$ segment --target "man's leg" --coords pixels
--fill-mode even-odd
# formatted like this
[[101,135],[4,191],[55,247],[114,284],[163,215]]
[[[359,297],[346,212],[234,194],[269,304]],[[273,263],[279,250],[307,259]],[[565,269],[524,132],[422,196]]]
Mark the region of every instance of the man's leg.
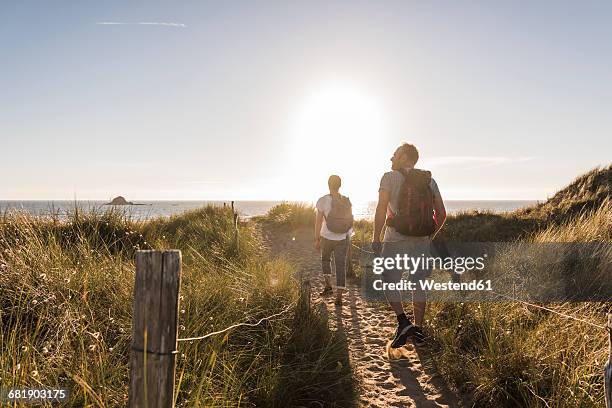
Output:
[[398,315],[404,314],[404,312],[403,305],[401,301],[390,301],[386,291],[388,302],[390,306],[397,316]]
[[[397,315],[401,315],[405,313],[401,299],[401,293],[398,289],[391,290],[386,288],[385,295],[388,303],[395,313]],[[393,283],[401,281],[402,271],[396,268],[391,268],[389,269],[385,269],[382,276],[384,282]],[[395,243],[383,243],[383,248],[381,254],[381,258],[394,258],[396,254],[397,244]]]
[[423,290],[417,284],[417,288],[413,292],[413,305],[415,325],[422,328],[423,324],[426,309],[427,299],[427,291]]
[[401,299],[401,293],[397,290],[385,290],[385,294],[388,303],[396,315],[400,315],[404,314],[403,304],[401,301],[396,299]]
[[412,339],[415,345],[420,346],[425,344],[426,340],[422,330],[425,313],[426,309],[427,299],[427,292],[417,286],[417,289],[413,290],[412,294],[413,298],[412,303],[413,303],[413,307],[415,323],[415,329],[412,335]]
[[325,283],[325,290],[321,293],[325,295],[332,293],[331,280],[331,253],[333,249],[331,243],[333,242],[322,237],[321,240],[321,254],[322,272],[324,277]]
[[[411,322],[404,312],[401,297],[401,293],[398,289],[392,290],[388,289],[384,291],[389,304],[395,312],[398,324],[394,337],[391,344],[391,348],[398,348],[404,345],[408,337],[414,333],[415,327]],[[402,251],[403,245],[401,242],[384,242],[382,250],[381,257],[386,258],[393,258]],[[394,266],[393,268],[385,269],[383,273],[383,281],[387,283],[396,283],[401,281],[403,271]]]
[[[427,292],[420,284],[422,280],[426,280],[431,274],[431,270],[422,266],[414,276],[414,281],[416,284],[416,289],[412,291],[412,299],[415,323],[416,328],[413,334],[413,340],[416,345],[423,345],[425,342],[425,337],[422,331],[427,301]],[[430,252],[430,245],[428,241],[425,244],[417,244],[415,253],[420,253],[424,256],[429,256]]]

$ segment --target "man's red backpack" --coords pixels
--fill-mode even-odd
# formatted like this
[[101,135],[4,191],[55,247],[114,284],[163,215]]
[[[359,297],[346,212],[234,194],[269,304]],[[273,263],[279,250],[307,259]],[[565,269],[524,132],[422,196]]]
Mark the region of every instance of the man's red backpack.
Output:
[[435,226],[433,202],[433,193],[430,186],[431,180],[431,172],[418,169],[398,169],[405,178],[400,188],[397,212],[391,217],[387,218],[386,224],[390,226],[403,235],[410,236],[424,236],[431,235],[435,230]]

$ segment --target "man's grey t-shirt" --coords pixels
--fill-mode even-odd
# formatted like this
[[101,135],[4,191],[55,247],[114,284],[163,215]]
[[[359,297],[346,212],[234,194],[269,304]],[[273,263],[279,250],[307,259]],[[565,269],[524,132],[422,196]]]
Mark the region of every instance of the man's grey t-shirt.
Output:
[[[389,202],[387,210],[387,215],[395,214],[397,211],[399,199],[399,194],[404,178],[400,171],[395,170],[385,173],[381,179],[379,191],[384,190],[389,192]],[[398,232],[392,227],[386,226],[383,242],[389,242],[406,241],[425,242],[429,240],[429,236],[421,237],[413,237],[404,235]],[[432,177],[430,185],[434,199],[441,197],[437,184]],[[406,170],[411,171],[408,167]]]

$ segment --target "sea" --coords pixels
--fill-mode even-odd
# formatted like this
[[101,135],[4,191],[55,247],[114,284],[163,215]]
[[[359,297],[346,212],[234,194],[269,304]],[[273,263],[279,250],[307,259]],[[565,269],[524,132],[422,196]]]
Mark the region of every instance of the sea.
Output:
[[[106,205],[106,201],[47,201],[43,200],[29,201],[0,201],[0,214],[18,211],[23,212],[36,216],[47,216],[54,214],[63,219],[76,208],[85,211],[104,211],[111,208],[124,212],[127,217],[136,220],[145,220],[160,217],[167,217],[187,211],[209,205],[218,206],[231,205],[231,201],[134,201],[135,205],[112,206]],[[454,214],[460,212],[474,210],[498,212],[508,212],[535,204],[539,201],[530,200],[445,200],[445,204],[448,214]],[[234,201],[234,208],[243,219],[266,214],[272,207],[284,201]],[[375,201],[353,202],[353,212],[356,219],[373,219],[376,205]],[[302,202],[308,205],[313,205],[313,202]]]

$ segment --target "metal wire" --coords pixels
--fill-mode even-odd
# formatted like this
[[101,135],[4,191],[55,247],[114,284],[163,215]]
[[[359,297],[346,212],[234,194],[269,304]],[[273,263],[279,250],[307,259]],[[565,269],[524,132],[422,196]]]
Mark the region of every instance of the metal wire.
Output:
[[365,250],[358,246],[352,243],[351,244],[352,246],[356,248],[365,253],[376,255],[376,253],[374,252],[369,251]]
[[549,308],[539,305],[527,302],[517,299],[513,298],[509,296],[498,293],[494,291],[490,291],[493,293],[503,298],[530,306],[545,310],[563,317],[584,323],[592,326],[597,328],[609,330],[609,328],[605,326],[599,325],[592,322],[559,312]]
[[284,314],[289,311],[297,303],[293,302],[280,312],[260,319],[257,323],[240,323],[232,325],[222,330],[217,331],[209,333],[205,335],[195,337],[185,338],[181,338],[176,341],[189,341],[206,339],[206,338],[226,332],[235,328],[244,326],[251,327],[257,326],[263,322],[263,321],[270,320],[274,318]]

